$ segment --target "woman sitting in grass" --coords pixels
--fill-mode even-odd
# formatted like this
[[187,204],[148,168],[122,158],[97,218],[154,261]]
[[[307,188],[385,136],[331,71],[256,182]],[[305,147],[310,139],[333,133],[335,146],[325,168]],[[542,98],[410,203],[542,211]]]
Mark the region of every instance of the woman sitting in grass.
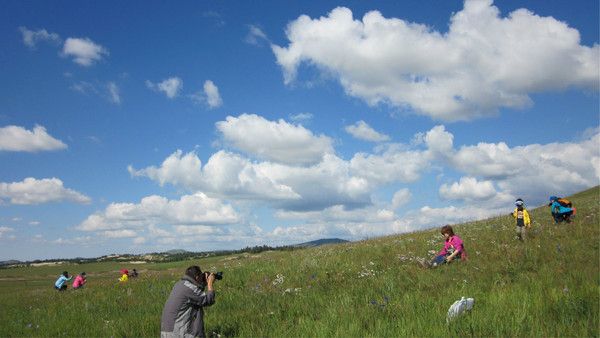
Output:
[[433,260],[429,262],[425,261],[422,261],[422,265],[429,267],[435,267],[442,264],[449,263],[455,259],[466,259],[466,253],[464,247],[463,242],[454,232],[450,225],[446,225],[441,228],[441,233],[445,239],[444,247]]

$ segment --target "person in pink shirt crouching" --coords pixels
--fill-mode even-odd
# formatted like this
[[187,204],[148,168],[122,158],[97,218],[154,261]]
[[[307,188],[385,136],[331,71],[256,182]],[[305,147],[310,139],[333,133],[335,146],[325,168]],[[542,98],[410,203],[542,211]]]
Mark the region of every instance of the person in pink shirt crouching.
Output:
[[87,281],[85,272],[83,272],[77,276],[74,281],[72,287],[73,285],[73,289],[76,289],[83,288],[83,287]]

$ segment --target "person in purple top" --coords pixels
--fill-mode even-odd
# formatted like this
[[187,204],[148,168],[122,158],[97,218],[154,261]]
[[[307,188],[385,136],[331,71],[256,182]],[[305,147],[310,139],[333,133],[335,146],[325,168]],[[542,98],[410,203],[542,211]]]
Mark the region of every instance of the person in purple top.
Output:
[[454,260],[458,259],[465,260],[466,258],[466,253],[463,242],[460,237],[456,235],[450,225],[446,225],[441,228],[441,233],[445,239],[444,247],[442,249],[434,259],[429,262],[423,261],[421,265],[428,267],[436,267],[436,266],[449,263]]

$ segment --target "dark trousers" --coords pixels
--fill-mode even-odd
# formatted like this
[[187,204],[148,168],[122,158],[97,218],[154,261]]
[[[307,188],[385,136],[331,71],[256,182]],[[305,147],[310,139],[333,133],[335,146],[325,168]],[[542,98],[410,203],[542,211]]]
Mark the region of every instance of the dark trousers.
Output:
[[555,223],[565,222],[570,223],[570,218],[573,213],[572,211],[568,211],[570,212],[562,213],[552,213]]

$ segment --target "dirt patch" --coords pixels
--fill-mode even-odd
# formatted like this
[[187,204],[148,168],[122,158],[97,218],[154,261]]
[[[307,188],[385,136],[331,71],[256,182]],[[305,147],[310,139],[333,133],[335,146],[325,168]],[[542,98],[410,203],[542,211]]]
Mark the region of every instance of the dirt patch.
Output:
[[27,280],[26,278],[18,277],[2,277],[1,279],[0,277],[0,281],[23,281]]

